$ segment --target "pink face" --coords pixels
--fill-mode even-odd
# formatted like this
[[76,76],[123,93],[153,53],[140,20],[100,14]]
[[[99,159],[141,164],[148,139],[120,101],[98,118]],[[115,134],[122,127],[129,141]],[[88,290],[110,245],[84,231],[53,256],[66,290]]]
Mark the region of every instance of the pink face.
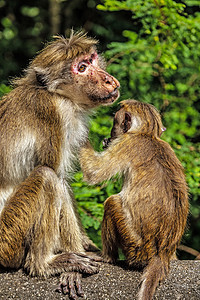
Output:
[[119,96],[119,92],[118,90],[120,86],[118,80],[103,70],[100,65],[99,60],[98,54],[96,52],[92,52],[92,53],[78,57],[72,64],[71,69],[73,75],[75,79],[79,84],[83,86],[83,88],[89,99],[94,102],[109,103],[114,102]]
[[[88,72],[88,69],[92,69],[93,68],[98,67],[98,62],[99,64],[98,58],[98,54],[95,52],[90,55],[78,57],[80,58],[78,59],[72,64],[71,69],[74,74],[78,74],[86,72]],[[92,71],[91,72],[92,74]]]

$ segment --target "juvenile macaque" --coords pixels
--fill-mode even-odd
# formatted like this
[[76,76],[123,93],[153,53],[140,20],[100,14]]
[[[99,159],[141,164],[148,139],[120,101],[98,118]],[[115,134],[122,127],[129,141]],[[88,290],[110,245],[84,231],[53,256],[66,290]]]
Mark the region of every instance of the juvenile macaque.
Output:
[[75,207],[72,192],[69,186],[70,173],[73,169],[73,161],[77,152],[87,137],[88,133],[88,116],[91,109],[101,104],[110,104],[119,97],[119,82],[113,77],[104,71],[104,64],[96,49],[97,41],[81,33],[72,34],[69,39],[57,37],[42,50],[30,64],[22,78],[15,80],[13,90],[0,101],[0,266],[7,268],[17,268],[22,267],[32,275],[45,276],[63,273],[61,277],[60,290],[75,297],[77,293],[82,296],[80,281],[81,273],[92,274],[98,272],[98,257],[86,255],[86,251],[96,251],[96,247],[86,235],[80,224]]
[[104,216],[102,226],[102,232],[103,254],[105,261],[115,263],[118,257],[118,248],[122,249],[129,266],[139,263],[146,265],[143,275],[138,298],[144,300],[152,299],[157,285],[165,277],[169,270],[169,263],[183,234],[188,214],[188,204],[187,187],[182,166],[169,145],[159,138],[164,130],[159,113],[152,105],[131,100],[122,101],[120,110],[116,113],[110,139],[104,140],[104,145],[107,149],[101,153],[94,152],[89,143],[82,149],[80,159],[85,179],[90,183],[95,184],[108,179],[118,173],[124,176],[124,184],[120,193],[109,197],[104,203]]

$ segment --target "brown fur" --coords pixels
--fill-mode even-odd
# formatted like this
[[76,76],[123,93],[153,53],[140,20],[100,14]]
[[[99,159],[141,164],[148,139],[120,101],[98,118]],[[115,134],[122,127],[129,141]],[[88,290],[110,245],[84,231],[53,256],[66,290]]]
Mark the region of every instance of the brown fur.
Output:
[[109,146],[103,153],[96,153],[88,143],[82,150],[80,159],[85,179],[89,182],[94,184],[109,179],[117,173],[124,175],[124,184],[121,192],[108,198],[105,202],[105,207],[102,229],[103,255],[106,261],[115,262],[118,257],[118,247],[121,248],[129,265],[136,263],[148,263],[142,278],[142,285],[139,294],[139,299],[147,300],[152,298],[156,287],[168,272],[169,263],[184,232],[188,213],[188,203],[187,188],[183,168],[169,145],[159,138],[164,129],[159,114],[153,106],[145,103],[130,100],[123,101],[121,109],[116,113],[110,139],[106,142]]
[[15,88],[0,101],[0,242],[0,265],[5,267],[18,268],[22,265],[30,274],[45,276],[61,273],[65,271],[77,271],[91,274],[98,271],[98,266],[94,258],[84,255],[85,251],[97,249],[84,232],[77,215],[72,193],[69,184],[70,175],[73,170],[73,162],[77,152],[87,137],[88,131],[88,115],[91,109],[101,104],[109,104],[117,99],[119,84],[117,80],[102,69],[101,59],[96,52],[97,41],[81,33],[76,34],[72,33],[71,38],[58,37],[41,51],[30,64],[25,72],[25,76],[14,81]]

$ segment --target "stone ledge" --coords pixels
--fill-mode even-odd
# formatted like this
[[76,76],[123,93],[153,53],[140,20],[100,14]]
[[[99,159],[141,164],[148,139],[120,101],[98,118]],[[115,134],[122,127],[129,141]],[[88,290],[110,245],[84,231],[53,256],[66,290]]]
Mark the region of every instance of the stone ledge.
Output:
[[[114,266],[103,263],[98,274],[87,277],[82,280],[82,284],[87,300],[132,300],[136,299],[141,272],[129,270],[127,270],[119,266]],[[41,299],[44,300],[68,300],[68,297],[54,291],[58,282],[58,277],[54,277],[46,279],[34,278],[27,275],[21,270],[15,272],[1,271],[0,269],[0,300],[6,300],[10,299],[31,300]],[[165,299],[190,300],[200,300],[200,261],[173,261],[171,264],[171,268],[170,273],[167,278],[157,289],[154,299],[165,300]]]

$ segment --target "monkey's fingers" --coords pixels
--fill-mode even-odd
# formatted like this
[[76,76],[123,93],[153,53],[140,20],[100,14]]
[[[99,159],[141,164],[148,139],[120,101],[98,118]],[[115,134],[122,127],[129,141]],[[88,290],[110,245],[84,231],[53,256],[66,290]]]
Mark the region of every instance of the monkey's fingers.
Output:
[[97,262],[103,262],[103,258],[101,253],[99,250],[99,253],[89,252],[87,252],[87,255],[93,260]]
[[63,278],[63,280],[60,284],[62,293],[65,295],[69,294],[68,282],[67,277],[65,278]]
[[109,145],[111,142],[111,138],[104,138],[103,143],[102,141],[103,147],[103,149],[106,149]]
[[59,284],[58,287],[54,290],[59,293],[64,293],[62,294],[67,295],[69,292],[67,283],[66,279],[64,280],[63,278],[63,282],[61,279]]
[[78,270],[81,274],[82,273],[90,275],[95,274],[99,272],[99,264],[97,262],[89,260],[85,261],[83,261],[79,264],[79,268]]
[[76,295],[81,296],[79,297],[84,297],[84,293],[82,289],[81,281],[82,275],[80,273],[74,272],[76,273],[70,273],[68,279],[69,283],[70,297],[76,297]]
[[80,255],[82,257],[88,258],[90,260],[96,262],[102,262],[103,260],[103,256],[102,258],[101,253],[100,250],[98,254],[97,253],[89,252],[85,253],[87,254],[77,254]]
[[76,286],[77,290],[77,294],[82,297],[86,296],[85,295],[82,289],[81,278],[81,274],[77,273],[78,276],[77,277]]
[[60,280],[60,284],[56,291],[64,294],[65,295],[69,294],[70,299],[74,299],[73,300],[77,299],[77,296],[84,297],[84,293],[82,289],[81,283],[81,279],[82,275],[80,273],[76,272],[68,272],[62,274]]
[[76,255],[76,259],[75,262],[78,266],[78,270],[77,271],[81,272],[79,273],[89,274],[91,274],[89,275],[95,274],[99,272],[99,267],[100,267],[99,263],[99,258],[96,257],[96,258],[98,261],[96,261],[94,257],[89,256],[85,254],[80,253]]

